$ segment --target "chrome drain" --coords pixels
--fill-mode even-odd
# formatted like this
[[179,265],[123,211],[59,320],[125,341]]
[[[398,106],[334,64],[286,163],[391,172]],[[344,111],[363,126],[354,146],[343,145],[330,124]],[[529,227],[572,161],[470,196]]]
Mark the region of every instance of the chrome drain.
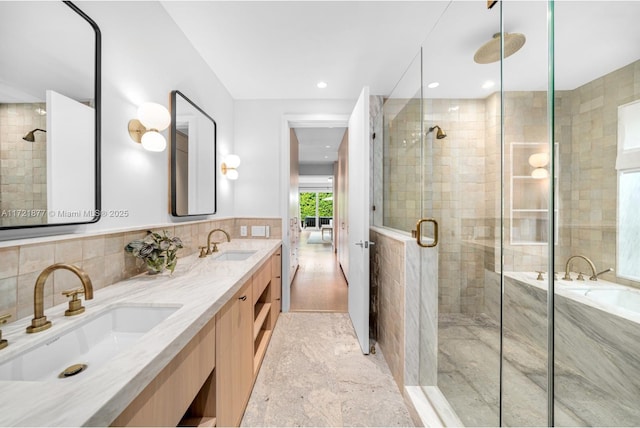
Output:
[[84,371],[88,366],[85,364],[75,364],[68,367],[58,375],[59,378],[65,378],[74,376]]

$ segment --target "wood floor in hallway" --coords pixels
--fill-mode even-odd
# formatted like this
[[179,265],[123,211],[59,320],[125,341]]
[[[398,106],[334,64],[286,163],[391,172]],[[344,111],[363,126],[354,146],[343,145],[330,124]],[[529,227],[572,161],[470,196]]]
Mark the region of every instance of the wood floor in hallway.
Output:
[[301,233],[299,251],[299,267],[291,286],[291,303],[290,310],[299,312],[303,311],[324,312],[348,312],[348,287],[326,232],[324,237],[327,241],[322,241],[320,236],[320,243],[309,243],[309,240],[318,242],[319,231],[313,232],[306,230]]

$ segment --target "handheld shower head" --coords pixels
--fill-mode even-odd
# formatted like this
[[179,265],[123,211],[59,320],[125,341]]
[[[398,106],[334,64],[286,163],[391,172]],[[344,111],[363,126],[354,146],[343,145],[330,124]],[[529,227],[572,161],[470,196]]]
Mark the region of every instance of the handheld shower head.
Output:
[[37,128],[33,130],[28,132],[23,138],[23,140],[30,142],[35,142],[35,138],[34,133],[37,131],[46,132],[46,130],[45,130]]
[[427,134],[437,129],[436,136],[437,139],[444,139],[448,135],[437,125],[434,126],[429,128]]

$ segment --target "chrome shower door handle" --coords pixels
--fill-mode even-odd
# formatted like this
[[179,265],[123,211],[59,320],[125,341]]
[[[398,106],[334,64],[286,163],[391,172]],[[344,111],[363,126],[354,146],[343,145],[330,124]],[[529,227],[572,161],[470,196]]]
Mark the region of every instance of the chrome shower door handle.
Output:
[[[425,248],[429,248],[437,246],[438,242],[438,222],[433,218],[422,218],[417,222],[416,227],[416,241],[419,246]],[[434,241],[430,244],[426,244],[422,242],[422,232],[421,228],[423,222],[429,222],[433,223],[434,227]]]

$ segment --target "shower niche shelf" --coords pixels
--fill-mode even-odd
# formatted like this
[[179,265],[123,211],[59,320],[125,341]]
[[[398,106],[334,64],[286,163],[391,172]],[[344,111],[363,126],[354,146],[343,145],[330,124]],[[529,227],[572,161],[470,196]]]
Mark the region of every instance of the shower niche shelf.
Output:
[[[513,142],[511,146],[510,215],[510,244],[515,245],[546,245],[549,241],[548,235],[549,219],[549,159],[544,153],[548,153],[548,143],[525,143]],[[555,221],[554,242],[557,242],[558,204],[556,197],[554,213]],[[556,166],[554,181],[557,185],[558,170]],[[556,143],[554,148],[557,162],[558,145]],[[542,178],[537,178],[536,174],[548,175]]]

